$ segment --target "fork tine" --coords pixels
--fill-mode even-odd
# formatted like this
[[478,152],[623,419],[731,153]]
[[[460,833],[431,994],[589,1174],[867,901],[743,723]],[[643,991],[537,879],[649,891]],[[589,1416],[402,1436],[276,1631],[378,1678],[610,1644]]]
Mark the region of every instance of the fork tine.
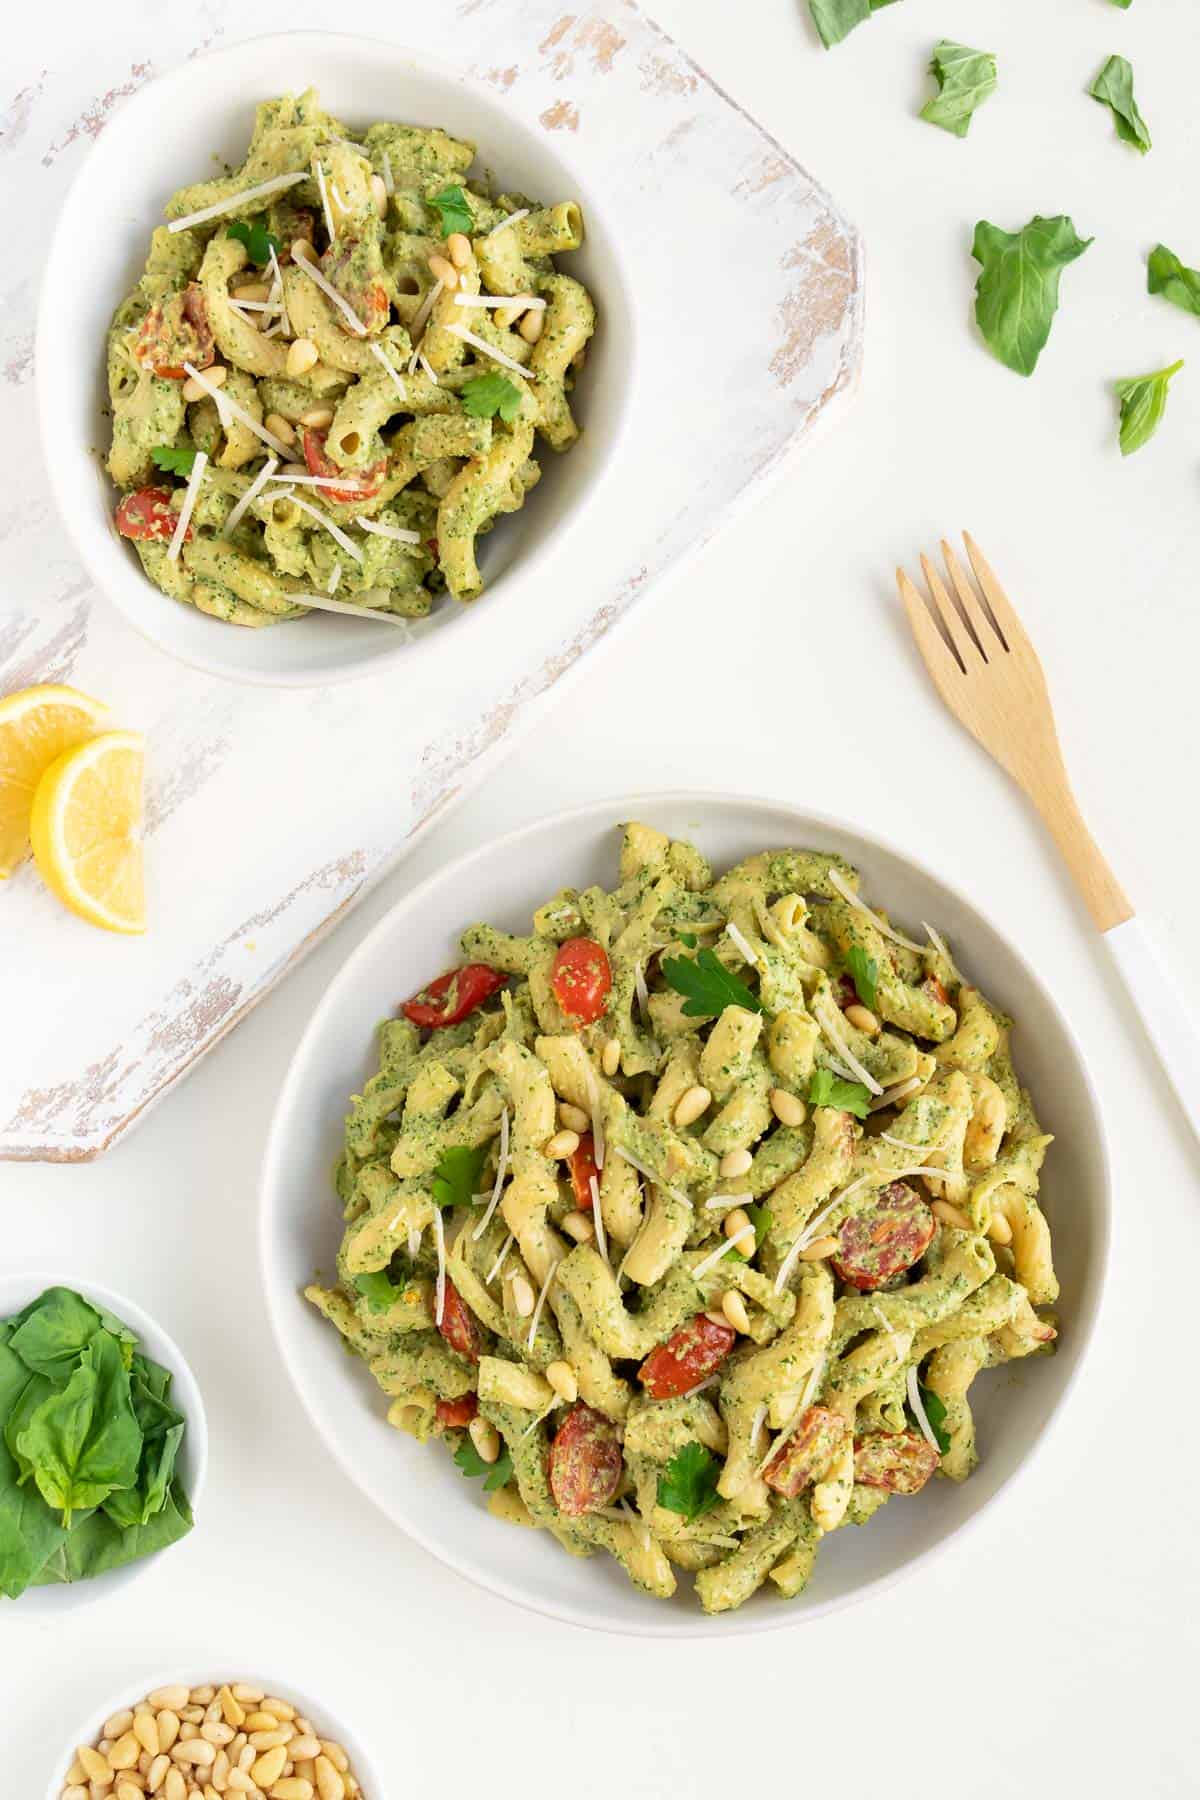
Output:
[[985,602],[972,586],[960,561],[948,540],[942,539],[941,544],[942,555],[953,586],[957,607],[970,626],[982,655],[987,661],[987,651],[974,624],[973,613],[978,612],[991,625]]
[[896,569],[898,589],[920,652],[933,681],[949,702],[955,684],[965,673],[965,666],[952,637],[947,642],[947,637],[932,614],[930,606],[917,589],[902,567]]
[[963,538],[971,564],[982,593],[984,609],[992,626],[1005,649],[1010,651],[1026,637],[1018,617],[993,571],[971,535],[964,530]]
[[952,599],[932,562],[922,553],[920,560],[931,593],[943,616],[949,618],[952,610],[957,613],[975,648],[985,663],[989,660],[970,614],[964,605],[957,587]]

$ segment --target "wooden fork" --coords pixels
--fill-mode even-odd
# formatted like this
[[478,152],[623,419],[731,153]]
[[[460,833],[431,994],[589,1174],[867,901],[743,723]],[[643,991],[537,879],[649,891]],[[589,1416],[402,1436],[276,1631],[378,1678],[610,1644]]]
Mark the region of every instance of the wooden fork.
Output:
[[1200,1135],[1200,1036],[1179,999],[1177,988],[1161,957],[1088,830],[1072,794],[1059,743],[1049,694],[1039,659],[997,577],[968,533],[963,538],[977,586],[973,585],[950,543],[941,542],[949,586],[924,554],[920,560],[930,593],[924,598],[902,568],[897,571],[899,590],[919,649],[934,684],[952,714],[1027,793],[1050,832],[1119,971],[1194,1130]]

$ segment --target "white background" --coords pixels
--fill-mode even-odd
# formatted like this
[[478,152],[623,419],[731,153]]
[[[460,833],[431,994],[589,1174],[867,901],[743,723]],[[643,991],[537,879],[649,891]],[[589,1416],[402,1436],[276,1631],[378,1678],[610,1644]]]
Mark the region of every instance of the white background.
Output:
[[[1199,265],[1200,15],[1192,0],[1136,0],[1128,13],[1102,0],[904,0],[825,55],[798,0],[657,0],[650,10],[718,81],[828,184],[865,233],[869,271],[869,355],[858,407],[582,674],[501,770],[128,1140],[92,1167],[5,1167],[6,1259],[71,1265],[137,1297],[183,1341],[208,1399],[213,1459],[200,1528],[116,1602],[41,1624],[12,1604],[0,1616],[5,1800],[40,1800],[49,1753],[99,1697],[151,1667],[210,1659],[215,1671],[255,1664],[345,1698],[382,1749],[388,1791],[594,1796],[874,1790],[894,1796],[1195,1793],[1198,1578],[1194,1358],[1197,1153],[1076,901],[1024,802],[934,703],[895,604],[892,568],[965,524],[991,553],[1045,658],[1081,803],[1140,909],[1160,927],[1180,986],[1200,1011],[1195,929],[1198,618],[1200,323],[1144,294],[1145,253],[1159,238]],[[1087,1047],[1113,1134],[1117,1226],[1106,1310],[1090,1367],[1034,1474],[917,1582],[797,1633],[712,1646],[603,1639],[526,1615],[472,1589],[396,1534],[322,1457],[279,1365],[261,1310],[253,1231],[257,1165],[273,1097],[300,1029],[329,976],[384,908],[422,875],[493,833],[561,805],[657,783],[774,792],[906,842],[1000,919],[1054,988]],[[992,360],[973,332],[971,237],[979,216],[1006,227],[1064,210],[1096,244],[1063,278],[1063,306],[1040,370],[1026,383]],[[930,46],[944,32],[1000,53],[1001,85],[963,144],[917,121]],[[20,9],[13,90],[43,68],[85,94],[92,7],[66,0],[53,16]],[[1129,462],[1117,455],[1111,380],[1188,357],[1158,438]],[[1083,92],[1109,53],[1129,54],[1156,148],[1144,159],[1115,141],[1109,117]],[[330,20],[314,3],[246,15],[224,0],[198,8],[197,38]],[[738,329],[738,276],[713,244],[696,273],[696,305],[722,304]],[[400,11],[361,0],[352,25],[402,35]],[[152,55],[155,8],[127,0],[115,10],[140,20]],[[680,367],[680,381],[704,381],[721,408],[721,371]]]

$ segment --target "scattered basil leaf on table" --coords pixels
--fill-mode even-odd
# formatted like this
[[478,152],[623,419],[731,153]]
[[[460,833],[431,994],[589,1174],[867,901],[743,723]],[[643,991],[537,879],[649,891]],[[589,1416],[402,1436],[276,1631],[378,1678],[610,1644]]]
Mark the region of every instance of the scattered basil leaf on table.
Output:
[[727,1005],[736,1005],[757,1013],[762,1011],[762,1003],[741,980],[724,967],[711,949],[700,949],[695,958],[680,957],[664,959],[659,966],[664,978],[674,990],[686,997],[682,1011],[685,1017],[707,1017],[719,1015]]
[[808,1096],[809,1105],[830,1107],[845,1111],[860,1119],[865,1119],[869,1109],[871,1096],[864,1084],[844,1080],[826,1069],[815,1069],[811,1075]]
[[918,1391],[926,1417],[941,1454],[945,1455],[950,1447],[950,1435],[944,1428],[946,1413],[945,1404],[935,1392],[918,1382]]
[[1070,218],[1062,215],[1051,217],[1036,216],[1017,233],[1009,233],[986,221],[977,223],[972,254],[982,266],[976,289],[976,318],[983,337],[999,360],[1019,374],[1032,375],[1047,340],[1059,302],[1059,284],[1062,270],[1083,255],[1094,239],[1080,239]]
[[853,981],[859,999],[867,1008],[874,1008],[877,996],[878,966],[876,960],[868,956],[860,946],[854,945],[846,954],[846,967]]
[[490,1465],[481,1457],[469,1436],[464,1436],[463,1442],[454,1453],[453,1460],[465,1476],[472,1478],[484,1476],[484,1492],[493,1492],[506,1485],[512,1474],[512,1458],[507,1448],[503,1449],[495,1462]]
[[247,250],[250,261],[261,268],[268,265],[273,251],[277,257],[281,247],[279,239],[270,234],[260,219],[249,222],[235,221],[228,226],[226,236],[241,242]]
[[464,191],[460,185],[449,184],[432,197],[429,203],[439,212],[441,233],[444,239],[457,232],[469,234],[474,230],[472,215]]
[[1118,136],[1144,154],[1153,146],[1149,130],[1138,108],[1134,95],[1132,66],[1123,56],[1111,56],[1089,90],[1092,97],[1109,107],[1113,115]]
[[827,49],[842,41],[859,25],[869,19],[872,14],[886,6],[896,3],[896,0],[809,0],[810,11],[822,43]]
[[1166,245],[1158,244],[1148,258],[1148,292],[1160,295],[1173,304],[1200,317],[1200,271],[1186,267]]
[[659,1477],[656,1496],[658,1505],[681,1516],[689,1522],[702,1516],[718,1504],[717,1484],[719,1476],[719,1465],[709,1450],[695,1440],[684,1445],[669,1461]]
[[991,53],[976,50],[943,38],[934,48],[929,70],[938,82],[939,93],[927,102],[919,115],[923,120],[961,137],[966,137],[975,111],[996,89],[998,82],[996,56]]
[[1124,10],[1128,10],[1132,4],[1132,0],[1111,0],[1111,3]]
[[512,423],[518,415],[521,405],[521,391],[507,378],[497,372],[474,377],[465,383],[460,391],[465,409],[469,415],[480,418],[490,418],[499,415],[504,422]]
[[160,445],[154,447],[151,453],[154,464],[161,470],[185,476],[190,476],[197,452],[193,446],[182,446],[176,447]]
[[1114,385],[1121,404],[1119,441],[1122,454],[1127,456],[1142,448],[1154,434],[1164,414],[1169,384],[1172,378],[1185,365],[1180,361],[1167,368],[1142,376],[1119,381]]
[[457,1205],[470,1205],[477,1191],[488,1148],[487,1144],[476,1147],[454,1146],[445,1151],[438,1162],[432,1187],[432,1198],[441,1209]]
[[102,1330],[92,1338],[65,1387],[42,1402],[17,1438],[17,1452],[28,1461],[44,1501],[62,1512],[62,1523],[69,1530],[74,1512],[99,1505],[113,1491],[135,1485],[142,1439],[133,1409],[129,1379],[116,1338]]

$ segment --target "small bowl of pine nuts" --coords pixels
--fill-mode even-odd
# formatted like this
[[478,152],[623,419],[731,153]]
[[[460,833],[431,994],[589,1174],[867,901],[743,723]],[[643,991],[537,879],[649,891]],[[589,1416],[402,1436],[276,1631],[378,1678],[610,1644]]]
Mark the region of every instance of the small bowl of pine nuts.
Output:
[[383,1800],[384,1786],[360,1738],[332,1718],[327,1706],[288,1683],[260,1676],[220,1678],[219,1672],[211,1678],[173,1675],[157,1681],[140,1683],[97,1710],[59,1757],[46,1792],[46,1800],[196,1800],[326,1800]]

